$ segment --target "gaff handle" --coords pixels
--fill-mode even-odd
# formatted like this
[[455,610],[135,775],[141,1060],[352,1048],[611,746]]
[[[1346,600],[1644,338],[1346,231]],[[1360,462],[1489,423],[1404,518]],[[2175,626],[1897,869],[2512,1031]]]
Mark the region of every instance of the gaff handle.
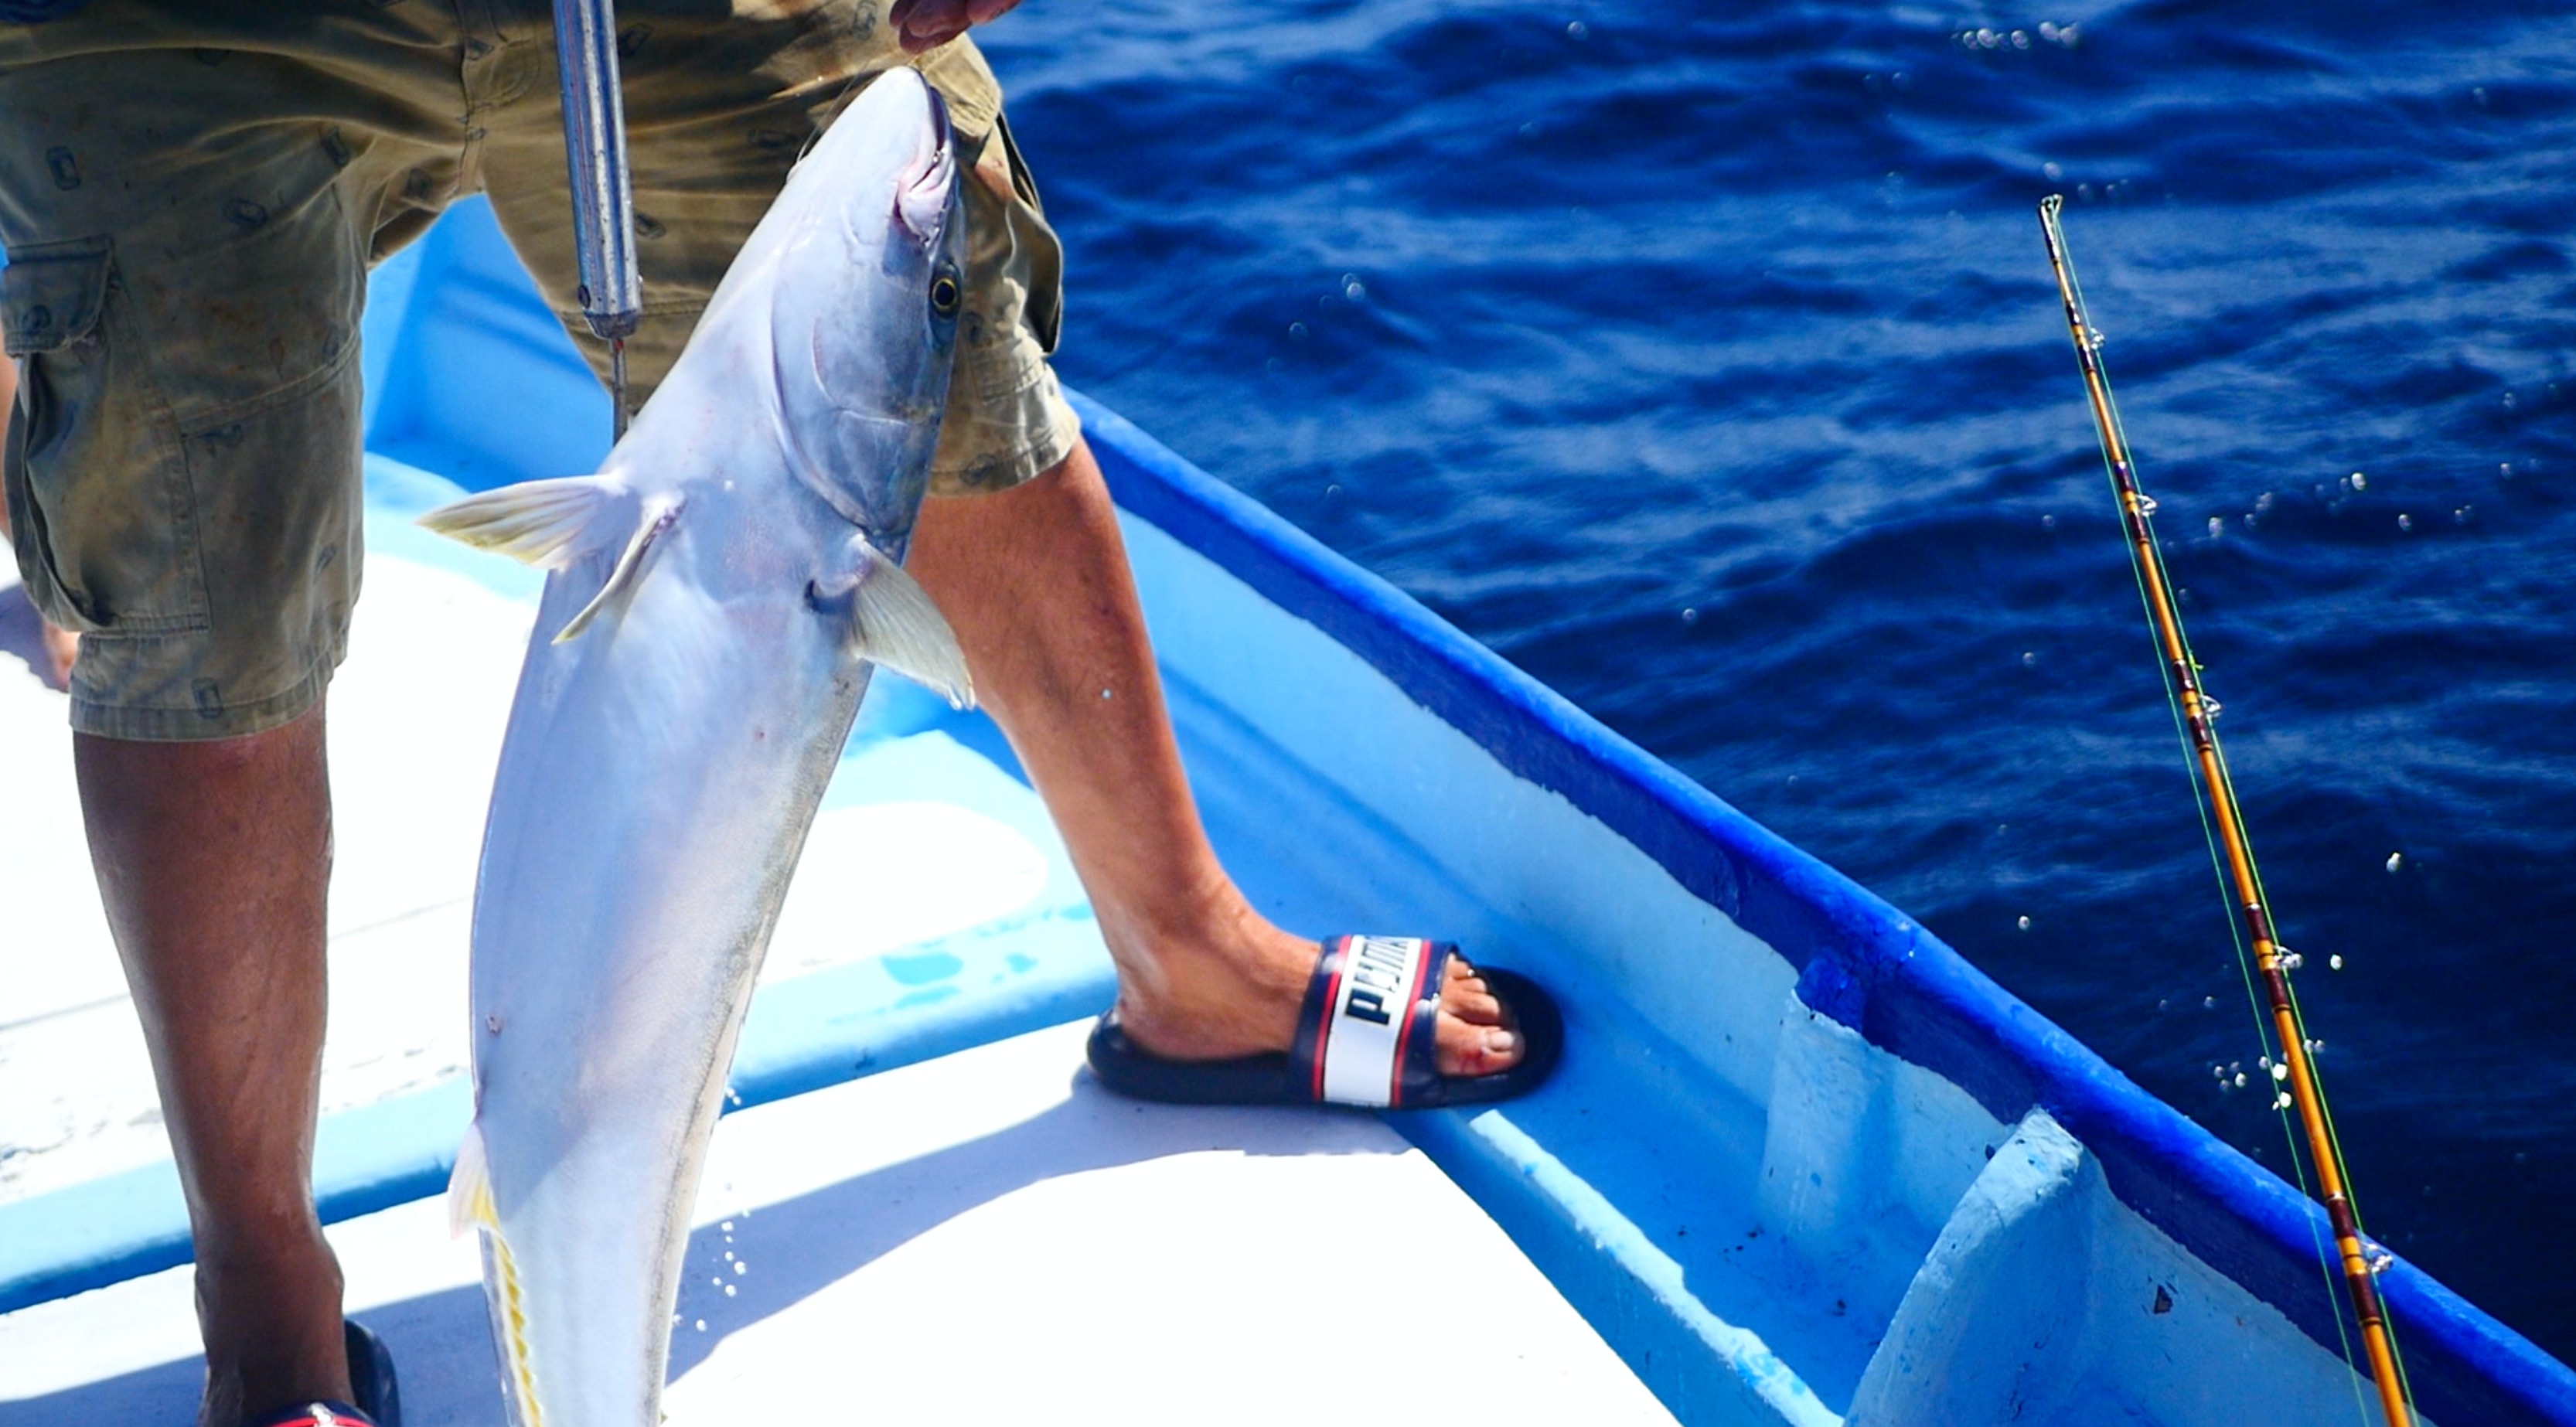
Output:
[[626,144],[613,0],[553,0],[579,282],[578,298],[589,328],[601,339],[615,341],[632,334],[640,323],[642,295]]

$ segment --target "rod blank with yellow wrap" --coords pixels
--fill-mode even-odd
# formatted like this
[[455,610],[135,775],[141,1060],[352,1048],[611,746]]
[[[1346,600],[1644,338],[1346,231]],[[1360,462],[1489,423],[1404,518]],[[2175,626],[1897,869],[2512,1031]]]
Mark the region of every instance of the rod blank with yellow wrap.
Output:
[[2308,1055],[2308,1043],[2287,976],[2297,960],[2281,946],[2265,900],[2227,767],[2212,724],[2219,708],[2202,688],[2152,530],[2153,503],[2142,493],[2099,354],[2101,334],[2090,322],[2067,254],[2059,217],[2063,198],[2052,194],[2038,205],[2042,230],[2149,615],[2214,828],[2225,879],[2238,906],[2279,1049],[2289,1094],[2309,1152],[2381,1407],[2391,1427],[2416,1427],[2385,1312],[2347,1188],[2336,1139]]

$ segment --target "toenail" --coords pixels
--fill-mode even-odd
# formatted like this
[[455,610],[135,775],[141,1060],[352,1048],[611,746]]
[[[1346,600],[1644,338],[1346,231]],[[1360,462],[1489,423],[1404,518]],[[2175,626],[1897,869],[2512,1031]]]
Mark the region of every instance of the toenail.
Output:
[[1501,1029],[1492,1029],[1485,1033],[1485,1046],[1491,1052],[1497,1054],[1510,1054],[1519,1048],[1520,1040],[1516,1033]]

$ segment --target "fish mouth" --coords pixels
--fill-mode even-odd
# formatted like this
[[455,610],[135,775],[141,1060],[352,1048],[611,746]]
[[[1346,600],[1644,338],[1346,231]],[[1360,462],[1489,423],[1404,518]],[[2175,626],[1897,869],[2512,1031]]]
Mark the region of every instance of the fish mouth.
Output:
[[936,88],[924,84],[929,120],[919,152],[896,186],[896,213],[904,228],[926,244],[935,244],[941,238],[949,194],[955,174],[951,151],[951,131],[948,105]]

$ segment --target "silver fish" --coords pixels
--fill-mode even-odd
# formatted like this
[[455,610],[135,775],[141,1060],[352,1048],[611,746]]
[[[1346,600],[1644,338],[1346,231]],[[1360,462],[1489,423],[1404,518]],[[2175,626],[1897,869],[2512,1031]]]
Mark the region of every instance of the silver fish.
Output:
[[597,474],[479,493],[422,519],[432,530],[551,569],[508,728],[485,837],[473,922],[472,989],[476,1113],[450,1185],[452,1220],[482,1230],[488,1299],[518,1427],[656,1427],[687,1227],[733,1047],[792,869],[876,663],[971,701],[962,653],[934,605],[898,564],[922,498],[948,379],[960,290],[957,173],[943,103],[910,69],[876,79],[800,163],[732,266],[674,368]]

